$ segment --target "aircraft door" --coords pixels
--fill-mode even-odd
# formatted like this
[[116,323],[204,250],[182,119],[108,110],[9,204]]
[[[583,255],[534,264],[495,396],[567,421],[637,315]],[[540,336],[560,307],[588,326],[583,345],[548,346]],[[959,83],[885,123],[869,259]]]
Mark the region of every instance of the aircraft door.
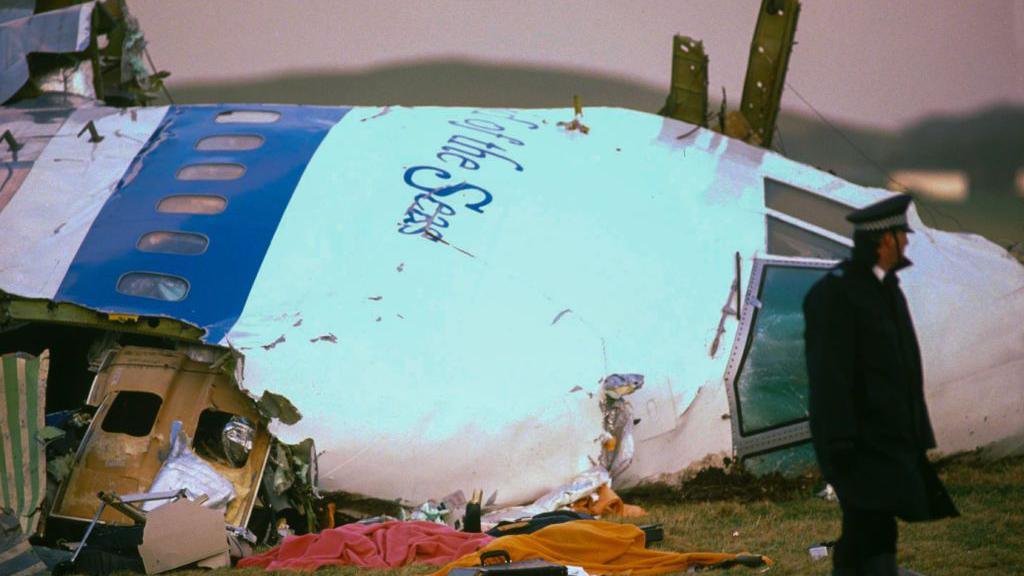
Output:
[[809,288],[834,265],[834,261],[801,258],[759,257],[753,261],[751,276],[740,316],[740,323],[727,366],[725,377],[730,408],[734,447],[737,457],[754,474],[774,472],[800,472],[815,464],[808,422],[808,386],[804,355],[802,302]]

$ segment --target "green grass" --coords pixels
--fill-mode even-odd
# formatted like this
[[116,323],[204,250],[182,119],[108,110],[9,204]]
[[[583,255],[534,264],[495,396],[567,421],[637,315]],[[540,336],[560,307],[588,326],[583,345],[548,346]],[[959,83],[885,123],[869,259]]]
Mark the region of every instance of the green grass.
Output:
[[[794,490],[769,489],[768,493],[777,495],[775,500],[750,499],[751,495],[765,492],[757,486],[745,495],[733,489],[725,490],[729,498],[702,502],[690,500],[685,490],[659,493],[635,492],[626,501],[646,504],[649,514],[638,523],[661,522],[665,527],[666,539],[656,547],[663,550],[745,552],[766,554],[775,560],[771,574],[825,575],[830,573],[830,560],[812,561],[807,552],[808,546],[838,537],[840,513],[837,505],[812,496],[805,479],[792,484]],[[988,575],[1024,574],[1024,458],[1019,457],[987,464],[974,457],[963,457],[941,465],[940,474],[963,515],[959,518],[921,524],[900,523],[899,561],[901,565],[929,576]],[[317,576],[419,576],[432,572],[432,567],[408,567],[403,569],[374,571],[355,568],[327,569],[317,572]],[[212,572],[189,571],[188,576],[255,576],[268,574],[259,570],[224,570]],[[704,479],[700,493],[702,498],[715,498]],[[754,569],[733,568],[729,574],[754,574]]]

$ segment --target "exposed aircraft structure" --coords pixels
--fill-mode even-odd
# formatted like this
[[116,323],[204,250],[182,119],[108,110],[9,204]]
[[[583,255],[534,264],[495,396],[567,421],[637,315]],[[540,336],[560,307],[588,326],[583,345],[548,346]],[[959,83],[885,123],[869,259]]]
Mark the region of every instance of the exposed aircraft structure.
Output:
[[[189,439],[234,417],[258,421],[250,460],[216,469],[246,489],[228,512],[232,523],[247,524],[256,487],[275,451],[264,426],[285,444],[315,438],[319,488],[414,502],[480,487],[499,504],[526,502],[599,463],[611,469],[618,486],[662,479],[736,455],[755,471],[784,469],[810,462],[800,304],[808,287],[851,248],[851,230],[843,215],[887,195],[704,128],[655,115],[614,108],[571,110],[230,105],[115,108],[67,95],[48,95],[0,109],[0,210],[0,353],[49,351],[48,402],[99,407],[74,464],[93,471],[107,470],[119,490],[146,490],[172,440],[170,422],[179,419]],[[929,230],[913,212],[909,256],[917,265],[901,273],[923,352],[926,392],[941,453],[988,447],[1000,453],[1021,452],[1024,435],[1024,267],[1003,249],[977,236]],[[79,473],[59,496],[55,515],[83,521],[97,503],[76,498],[100,489]],[[118,411],[136,418],[128,428],[106,425]],[[132,448],[115,453],[119,433]]]

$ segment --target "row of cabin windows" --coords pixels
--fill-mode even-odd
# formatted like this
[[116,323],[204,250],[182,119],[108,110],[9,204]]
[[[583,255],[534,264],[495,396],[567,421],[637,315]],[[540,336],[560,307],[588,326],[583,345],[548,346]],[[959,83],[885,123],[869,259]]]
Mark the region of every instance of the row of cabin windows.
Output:
[[[186,279],[170,275],[148,272],[129,272],[120,277],[116,286],[117,291],[124,294],[172,302],[184,300],[189,291],[189,284]],[[135,247],[144,252],[193,256],[203,254],[208,248],[209,238],[199,233],[171,231],[154,231],[141,235]],[[175,194],[163,198],[157,203],[156,212],[172,214],[213,215],[222,213],[227,208],[227,199],[223,196],[208,194]],[[197,163],[184,166],[174,175],[178,181],[228,181],[240,178],[246,173],[246,166],[236,163]],[[204,137],[197,141],[194,148],[199,151],[248,151],[260,148],[265,142],[264,136],[252,134],[231,134]],[[280,120],[280,112],[257,110],[229,110],[216,115],[215,122],[222,124],[265,124]]]
[[[852,226],[845,219],[850,207],[784,183],[766,178],[764,182],[765,206],[770,210],[813,225],[846,238],[852,236]],[[850,247],[770,214],[766,218],[767,249],[770,254],[827,259],[840,259],[849,256]],[[118,291],[138,296],[175,301],[184,299],[188,291],[188,282],[182,278],[158,274],[137,272],[127,274],[118,281]],[[145,234],[138,241],[137,248],[143,251],[169,254],[198,255],[205,252],[209,242],[205,236],[194,233],[159,231]],[[212,215],[223,212],[227,204],[226,197],[206,194],[169,195],[158,202],[157,212]],[[181,181],[225,181],[241,178],[246,170],[244,165],[233,163],[203,163],[184,166],[175,175]],[[202,151],[251,150],[261,147],[265,140],[259,135],[236,134],[205,137],[196,142],[195,148]],[[271,111],[224,111],[215,118],[218,123],[266,123],[278,121],[280,114]]]

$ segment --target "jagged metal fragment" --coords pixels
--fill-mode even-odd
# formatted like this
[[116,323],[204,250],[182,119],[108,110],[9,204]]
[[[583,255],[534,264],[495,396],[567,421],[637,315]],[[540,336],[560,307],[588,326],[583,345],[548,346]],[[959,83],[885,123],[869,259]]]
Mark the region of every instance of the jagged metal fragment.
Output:
[[679,35],[673,37],[672,70],[670,90],[665,105],[659,114],[706,128],[708,99],[707,93],[708,79],[708,59],[702,41]]
[[793,45],[800,8],[799,0],[763,0],[752,43],[740,109],[743,119],[748,123],[751,134],[745,138],[748,142],[770,148],[781,100],[789,58]]

